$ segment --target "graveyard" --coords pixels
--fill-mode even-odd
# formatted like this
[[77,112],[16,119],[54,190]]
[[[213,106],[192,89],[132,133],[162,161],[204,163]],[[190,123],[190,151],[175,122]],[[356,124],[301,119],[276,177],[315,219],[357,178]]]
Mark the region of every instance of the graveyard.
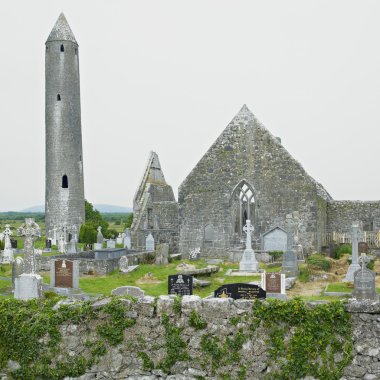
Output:
[[[167,380],[236,379],[369,380],[380,379],[380,201],[337,200],[296,161],[278,137],[271,133],[244,104],[188,174],[184,175],[176,193],[166,180],[157,152],[151,151],[134,197],[132,213],[103,215],[85,199],[79,68],[79,44],[62,12],[45,42],[45,211],[34,214],[9,212],[0,217],[0,378],[5,379],[74,379],[78,380],[117,379]],[[108,171],[98,168],[99,184],[110,178]]]

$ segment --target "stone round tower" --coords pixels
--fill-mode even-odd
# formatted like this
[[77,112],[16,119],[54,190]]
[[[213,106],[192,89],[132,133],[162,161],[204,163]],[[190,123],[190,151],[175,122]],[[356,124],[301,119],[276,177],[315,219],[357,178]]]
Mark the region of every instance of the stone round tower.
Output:
[[46,42],[45,71],[45,97],[46,149],[46,178],[45,211],[46,235],[52,237],[52,228],[73,227],[78,228],[85,220],[84,203],[83,157],[82,150],[81,117],[80,96],[79,63],[79,55],[78,44],[62,12]]

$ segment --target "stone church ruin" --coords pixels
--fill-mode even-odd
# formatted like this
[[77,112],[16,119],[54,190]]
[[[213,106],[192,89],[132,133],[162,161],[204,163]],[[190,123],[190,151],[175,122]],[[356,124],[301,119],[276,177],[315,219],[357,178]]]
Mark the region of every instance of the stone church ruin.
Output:
[[[328,243],[329,234],[349,231],[353,220],[360,220],[365,230],[373,234],[380,229],[380,202],[342,201],[335,201],[320,183],[314,180],[281,144],[281,140],[273,135],[262,125],[245,104],[179,187],[178,200],[178,215],[176,211],[177,205],[170,186],[166,184],[160,167],[155,169],[153,161],[159,162],[157,155],[153,154],[145,174],[134,201],[134,211],[136,220],[133,227],[134,241],[139,246],[143,245],[142,238],[151,230],[159,242],[169,243],[175,251],[178,238],[178,248],[181,253],[187,254],[192,250],[200,248],[203,256],[226,257],[229,251],[240,248],[244,239],[243,227],[249,219],[254,226],[253,241],[256,248],[264,249],[265,236],[270,247],[275,248],[278,234],[278,247],[286,246],[286,232],[297,236],[297,244],[301,245],[306,252],[317,250]],[[166,194],[166,199],[160,199],[159,194]],[[157,173],[157,178],[152,173]]]

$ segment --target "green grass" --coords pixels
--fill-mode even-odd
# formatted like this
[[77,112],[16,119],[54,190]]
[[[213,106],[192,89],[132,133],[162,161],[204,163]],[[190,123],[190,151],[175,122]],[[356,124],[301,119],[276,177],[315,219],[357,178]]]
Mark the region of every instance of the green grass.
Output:
[[[181,262],[181,261],[176,261],[163,268],[152,264],[142,264],[133,272],[126,274],[116,271],[106,276],[91,276],[81,277],[79,281],[80,288],[85,292],[91,294],[97,294],[110,295],[111,291],[116,288],[122,286],[137,286],[144,290],[147,295],[156,296],[168,294],[168,276],[179,272],[175,269]],[[221,263],[219,272],[210,276],[196,277],[202,279],[212,282],[210,286],[203,288],[194,287],[193,294],[205,297],[209,295],[220,286],[227,283],[260,281],[261,276],[225,276],[226,269],[238,269],[238,264],[225,265]],[[136,281],[143,278],[149,272],[161,283],[152,283],[138,284]],[[199,269],[209,265],[202,260],[200,261],[182,261],[194,265]],[[42,274],[45,283],[50,283],[50,278],[49,274]]]
[[[347,287],[348,283],[342,282],[340,283],[332,283],[327,285],[326,291],[329,292],[337,292],[352,293],[353,289],[353,287]],[[380,288],[376,288],[377,293],[380,293]]]

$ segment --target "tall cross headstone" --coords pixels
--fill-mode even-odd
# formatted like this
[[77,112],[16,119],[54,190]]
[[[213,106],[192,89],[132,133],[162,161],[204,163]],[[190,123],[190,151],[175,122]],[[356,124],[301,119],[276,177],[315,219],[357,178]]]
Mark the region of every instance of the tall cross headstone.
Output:
[[346,276],[344,281],[349,282],[354,282],[354,273],[361,268],[358,262],[358,239],[360,230],[360,226],[359,222],[353,222],[351,231],[352,237],[352,260],[347,272]]
[[12,236],[12,232],[9,224],[6,224],[5,229],[2,234],[1,232],[0,235],[0,239],[4,239],[4,249],[1,256],[1,262],[4,263],[10,263],[14,261],[13,250],[11,245],[11,241],[10,236]]
[[24,239],[24,273],[35,273],[35,260],[34,243],[41,235],[41,229],[37,223],[35,222],[33,218],[26,218],[25,222],[22,226],[17,229],[18,236],[22,236]]
[[24,273],[15,279],[15,290],[14,297],[17,299],[29,300],[27,299],[37,298],[41,296],[42,277],[36,274],[35,259],[34,241],[38,239],[41,235],[41,230],[40,228],[33,218],[26,218],[24,223],[17,230],[18,236],[22,236],[24,239]]
[[246,249],[245,249],[241,260],[239,264],[239,271],[255,272],[258,271],[258,262],[255,255],[254,251],[252,248],[251,239],[251,234],[254,230],[254,228],[251,224],[251,220],[247,219],[246,224],[243,228],[243,230],[246,234]]

